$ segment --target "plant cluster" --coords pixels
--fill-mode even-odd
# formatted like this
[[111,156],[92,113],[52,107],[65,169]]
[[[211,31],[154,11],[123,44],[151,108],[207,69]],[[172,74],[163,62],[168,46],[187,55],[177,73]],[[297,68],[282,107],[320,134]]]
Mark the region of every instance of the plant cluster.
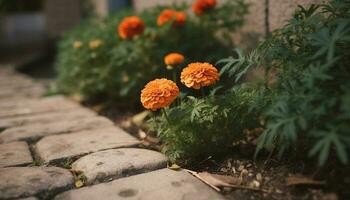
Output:
[[187,99],[183,99],[180,105],[165,109],[162,115],[149,119],[149,125],[151,130],[157,132],[164,144],[163,152],[169,156],[170,160],[174,162],[180,160],[185,161],[189,161],[205,159],[209,156],[217,156],[232,153],[233,145],[244,138],[247,127],[254,128],[259,127],[258,116],[250,110],[250,104],[254,104],[255,90],[248,87],[238,87],[224,93],[226,94],[218,94],[212,93],[203,97],[187,96]]
[[238,81],[253,66],[265,69],[265,84],[261,85],[256,97],[257,104],[250,105],[260,111],[260,116],[265,119],[264,131],[258,139],[257,153],[264,149],[275,152],[280,156],[292,153],[297,156],[304,155],[317,156],[319,165],[324,165],[327,160],[334,152],[337,158],[343,163],[348,163],[350,140],[349,130],[350,126],[350,100],[350,71],[349,67],[350,59],[350,2],[334,0],[327,4],[321,5],[312,5],[307,8],[299,6],[293,17],[286,26],[273,32],[270,37],[249,55],[244,56],[238,51],[238,58],[231,57],[223,60],[227,64],[223,69]]
[[[185,63],[194,60],[211,62],[224,55],[229,55],[228,49],[233,45],[230,33],[242,25],[244,16],[247,12],[247,5],[241,0],[228,1],[217,6],[216,1],[210,0],[210,2],[216,2],[210,7],[195,8],[203,11],[199,14],[191,14],[195,11],[185,4],[168,7],[158,7],[149,9],[137,14],[132,11],[119,12],[102,20],[96,19],[89,20],[65,34],[59,45],[57,62],[58,80],[58,89],[62,92],[73,94],[80,94],[85,100],[105,102],[121,105],[133,106],[139,103],[138,99],[140,90],[149,81],[158,77],[169,77],[174,74],[168,70],[163,63],[164,56],[172,52],[177,52],[186,55]],[[173,71],[180,72],[179,68],[175,67]]]
[[[284,27],[275,31],[251,53],[246,55],[240,50],[236,49],[236,55],[220,60],[217,64],[223,65],[220,72],[221,77],[232,81],[220,81],[216,88],[211,88],[211,94],[203,97],[197,96],[182,100],[181,104],[168,108],[162,116],[151,119],[151,128],[158,133],[165,144],[164,150],[172,160],[205,158],[229,150],[233,143],[244,137],[245,129],[251,130],[258,127],[264,129],[259,136],[256,153],[266,150],[281,156],[287,153],[304,158],[304,154],[318,159],[319,166],[324,164],[334,152],[336,158],[343,163],[348,163],[350,143],[350,68],[350,5],[347,1],[334,0],[326,4],[312,5],[307,8],[299,6],[294,15]],[[244,83],[243,77],[254,68],[260,68],[264,70],[263,81]]]

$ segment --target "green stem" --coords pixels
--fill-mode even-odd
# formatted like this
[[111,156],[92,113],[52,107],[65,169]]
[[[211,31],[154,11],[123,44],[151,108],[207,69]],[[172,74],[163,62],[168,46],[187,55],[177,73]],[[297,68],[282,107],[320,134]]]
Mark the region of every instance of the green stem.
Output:
[[200,87],[200,91],[203,99],[204,97],[205,99],[205,92],[203,86],[201,89]]
[[173,70],[173,74],[172,72],[173,77],[173,81],[177,84],[177,77],[176,70]]
[[165,116],[166,120],[170,126],[170,124],[171,124],[168,116],[165,109],[161,109],[164,116]]
[[[172,73],[173,77],[173,81],[177,84],[177,74],[175,68]],[[178,96],[176,100],[176,105],[179,106],[181,104],[180,99]]]

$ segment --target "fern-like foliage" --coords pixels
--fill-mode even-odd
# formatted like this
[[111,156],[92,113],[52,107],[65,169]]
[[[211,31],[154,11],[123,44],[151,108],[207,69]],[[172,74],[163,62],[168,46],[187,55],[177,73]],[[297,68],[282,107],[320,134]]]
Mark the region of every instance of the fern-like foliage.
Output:
[[249,105],[253,103],[255,95],[255,90],[247,87],[238,87],[219,95],[210,95],[205,98],[197,98],[190,96],[179,105],[166,110],[167,116],[159,116],[151,119],[149,124],[152,130],[158,133],[161,139],[165,144],[163,151],[169,156],[172,161],[176,161],[180,159],[183,161],[188,159],[192,161],[202,159],[211,156],[217,156],[223,153],[228,153],[232,148],[234,143],[244,137],[243,130],[246,128],[254,128],[259,126],[257,118],[256,112],[249,112]]
[[271,85],[266,75],[266,84],[260,88],[257,96],[265,110],[261,114],[266,120],[265,129],[259,139],[257,152],[263,149],[278,150],[279,157],[288,152],[302,153],[307,150],[309,156],[317,156],[320,165],[324,165],[333,151],[342,163],[348,163],[350,143],[350,106],[349,102],[350,92],[350,3],[346,1],[334,0],[324,5],[312,5],[307,8],[299,6],[293,17],[286,26],[273,32],[270,37],[249,55],[244,56],[240,51],[236,51],[239,57],[220,60],[227,65],[222,68],[223,72],[227,71],[237,81],[253,66],[265,68],[267,74],[273,72],[278,74]]

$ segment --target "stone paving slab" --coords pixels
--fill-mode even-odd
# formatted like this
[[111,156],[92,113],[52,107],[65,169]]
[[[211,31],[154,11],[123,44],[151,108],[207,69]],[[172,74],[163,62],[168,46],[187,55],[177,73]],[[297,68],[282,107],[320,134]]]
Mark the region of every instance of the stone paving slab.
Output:
[[36,104],[43,104],[51,102],[63,101],[63,100],[67,99],[67,98],[61,95],[52,95],[54,96],[50,96],[39,98],[41,99],[35,98],[18,98],[11,100],[13,101],[4,100],[0,101],[0,106],[1,110],[6,109],[8,110],[13,109],[17,109],[29,106],[32,106]]
[[0,119],[5,118],[13,117],[21,115],[32,115],[46,112],[61,111],[62,111],[75,108],[79,108],[80,106],[76,103],[67,99],[63,98],[60,96],[56,97],[47,98],[44,100],[38,101],[34,103],[30,104],[26,104],[18,106],[4,108],[4,106],[0,111]]
[[55,167],[11,167],[7,168],[0,168],[0,199],[21,198],[25,197],[38,196],[46,197],[69,188],[72,187],[73,181],[73,177],[69,170],[64,169]]
[[17,199],[18,200],[39,200],[35,197],[27,197],[29,198],[25,198]]
[[11,82],[4,82],[0,83],[0,90],[4,90],[17,89],[22,89],[31,87],[36,86],[43,86],[38,83],[37,83],[30,79],[26,79],[24,80],[14,80],[16,81],[11,80]]
[[47,97],[39,98],[27,98],[19,97],[15,97],[10,99],[2,100],[0,98],[0,110],[5,109],[9,107],[15,107],[19,105],[24,105],[25,103],[29,103],[27,104],[37,101],[39,101],[46,98]]
[[17,85],[21,84],[22,85],[32,84],[35,82],[32,79],[24,75],[15,74],[17,75],[13,75],[1,76],[0,79],[0,86],[4,87],[6,86]]
[[25,198],[17,199],[18,200],[39,200],[35,197],[27,197],[29,198]]
[[129,148],[123,148],[119,149],[113,149],[97,152],[83,157],[79,159],[72,164],[72,170],[83,172],[87,180],[87,184],[94,184],[100,182],[104,182],[110,179],[114,179],[131,175],[148,172],[166,167],[168,161],[167,157],[162,154],[158,152],[145,149]]
[[16,90],[4,92],[0,92],[0,100],[4,100],[15,97],[24,97],[28,98],[35,97],[39,97],[43,96],[46,90],[44,87],[40,86],[36,86],[36,87],[31,88],[27,90],[22,91],[22,92],[17,93]]
[[7,96],[11,96],[14,94],[22,94],[27,96],[34,92],[35,91],[39,93],[44,94],[46,90],[44,86],[40,84],[36,84],[32,83],[34,84],[28,84],[23,86],[21,85],[15,85],[7,86],[5,87],[0,85],[0,98],[6,98]]
[[113,200],[117,199],[140,200],[192,200],[210,200],[225,199],[222,196],[191,175],[184,171],[174,171],[167,169],[163,169],[148,173],[142,174],[120,179],[107,183],[100,184],[75,190],[65,192],[56,196],[54,200],[79,200],[83,199],[96,200]]
[[0,128],[6,128],[18,126],[22,126],[32,124],[38,124],[43,123],[41,124],[49,123],[57,121],[70,121],[72,120],[85,118],[89,117],[96,116],[96,113],[88,109],[84,108],[76,108],[72,110],[68,110],[64,112],[53,112],[43,113],[36,115],[30,115],[18,116],[9,118],[5,118],[0,120]]
[[85,131],[78,132],[76,133],[48,136],[40,140],[35,146],[35,150],[38,156],[46,163],[64,159],[68,158],[75,157],[99,151],[108,149],[124,147],[129,147],[137,145],[141,142],[137,140],[137,139],[125,132],[121,129],[116,127],[111,127],[107,128]]
[[15,71],[13,67],[8,65],[2,65],[0,68],[0,79],[2,79],[2,78],[15,73]]
[[106,127],[113,126],[113,122],[104,117],[94,116],[92,117],[84,118],[67,121],[59,121],[50,123],[40,124],[31,124],[23,126],[18,127],[14,127],[6,129],[0,134],[0,143],[5,143],[13,141],[22,140],[30,142],[36,141],[42,137],[51,135],[76,132],[84,130],[88,130]]
[[14,142],[12,143],[0,144],[0,167],[3,167],[16,166],[29,164],[33,162],[30,151],[29,152],[29,147],[26,142]]

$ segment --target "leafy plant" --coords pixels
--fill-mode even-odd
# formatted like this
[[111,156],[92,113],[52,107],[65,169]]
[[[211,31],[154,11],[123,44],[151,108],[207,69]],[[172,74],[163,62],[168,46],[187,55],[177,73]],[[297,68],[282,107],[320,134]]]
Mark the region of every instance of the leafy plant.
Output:
[[[187,15],[185,26],[173,28],[170,23],[160,27],[156,23],[160,13],[166,7],[158,7],[149,9],[137,14],[146,23],[146,31],[141,35],[131,40],[121,40],[116,31],[119,23],[125,16],[136,15],[131,11],[125,11],[114,14],[102,20],[91,19],[65,34],[59,45],[59,54],[57,59],[58,81],[58,89],[66,93],[79,93],[88,101],[98,101],[133,107],[139,102],[139,92],[146,83],[155,78],[172,76],[163,63],[163,57],[170,52],[179,52],[186,56],[186,61],[213,61],[224,55],[229,55],[228,50],[233,44],[229,33],[242,25],[244,16],[247,12],[247,5],[241,0],[228,1],[200,17]],[[89,48],[89,42],[97,39],[103,42],[98,48]],[[188,4],[170,6],[177,10],[188,10]],[[73,44],[78,41],[82,44],[80,48],[73,48]],[[178,72],[182,69],[174,69]]]
[[197,98],[189,95],[187,100],[183,100],[181,104],[168,109],[160,116],[152,118],[149,123],[151,130],[157,132],[165,146],[163,150],[170,158],[174,162],[180,160],[197,160],[205,158],[209,156],[218,156],[221,154],[226,153],[232,150],[233,144],[244,137],[243,131],[247,128],[254,128],[259,126],[258,117],[255,113],[249,110],[249,106],[254,100],[255,90],[248,87],[237,87],[221,95],[217,95],[213,93],[204,98]]
[[[260,91],[256,97],[261,100],[260,108],[264,110],[260,115],[266,119],[265,130],[259,138],[257,152],[263,149],[278,151],[279,157],[288,152],[294,152],[302,155],[305,150],[309,156],[317,156],[319,165],[324,165],[332,152],[336,153],[337,158],[343,163],[348,163],[350,140],[349,130],[350,126],[350,108],[349,103],[350,89],[350,72],[349,68],[350,60],[350,54],[348,50],[350,46],[350,2],[334,0],[327,4],[321,5],[311,5],[308,9],[300,6],[286,26],[273,32],[270,37],[249,55],[244,56],[238,51],[238,58],[231,57],[220,61],[227,64],[223,69],[237,81],[253,66],[264,67],[266,71],[265,84],[260,86]],[[275,78],[271,79],[269,74],[277,74]]]

